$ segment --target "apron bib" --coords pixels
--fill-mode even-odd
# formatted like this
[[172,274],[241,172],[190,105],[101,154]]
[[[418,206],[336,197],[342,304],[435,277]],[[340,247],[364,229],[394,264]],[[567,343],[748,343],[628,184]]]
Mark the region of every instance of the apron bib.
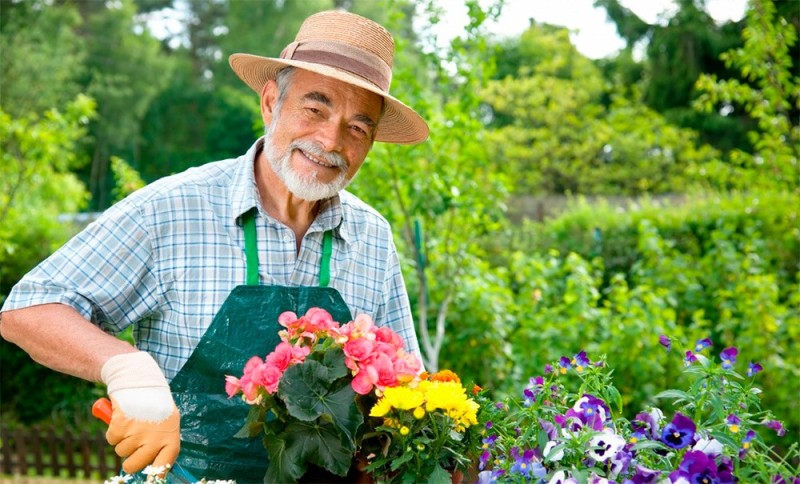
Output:
[[336,289],[328,287],[332,234],[329,230],[324,235],[319,287],[258,286],[258,254],[256,246],[255,209],[243,215],[247,269],[247,284],[235,287],[215,316],[208,329],[186,363],[170,384],[172,393],[181,415],[181,450],[177,463],[199,478],[228,480],[235,479],[238,483],[263,482],[268,460],[261,436],[250,439],[233,437],[244,424],[250,407],[240,397],[228,398],[225,392],[225,375],[240,375],[245,363],[253,356],[265,357],[280,342],[278,316],[285,311],[292,311],[301,316],[314,306],[328,310],[334,320],[343,324],[351,320],[351,314],[346,304]]

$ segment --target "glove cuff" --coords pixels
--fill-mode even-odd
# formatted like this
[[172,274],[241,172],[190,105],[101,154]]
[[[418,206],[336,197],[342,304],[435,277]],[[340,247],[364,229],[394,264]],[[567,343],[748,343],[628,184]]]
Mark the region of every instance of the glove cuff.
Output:
[[143,351],[136,352],[119,354],[108,359],[101,369],[101,380],[106,384],[108,393],[111,394],[119,390],[135,388],[170,388],[161,369],[151,355]]

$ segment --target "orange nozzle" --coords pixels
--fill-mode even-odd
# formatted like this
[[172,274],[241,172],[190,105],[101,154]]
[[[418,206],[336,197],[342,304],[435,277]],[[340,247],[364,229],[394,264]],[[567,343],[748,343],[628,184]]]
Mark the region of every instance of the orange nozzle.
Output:
[[112,412],[112,405],[110,400],[104,397],[99,399],[93,404],[91,409],[92,415],[99,419],[107,424],[109,424],[111,420]]

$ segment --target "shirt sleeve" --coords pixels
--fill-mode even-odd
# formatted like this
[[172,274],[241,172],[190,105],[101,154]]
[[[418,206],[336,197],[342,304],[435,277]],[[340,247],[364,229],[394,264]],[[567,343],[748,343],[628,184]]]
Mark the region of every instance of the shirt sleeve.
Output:
[[421,358],[420,348],[411,312],[409,299],[403,277],[399,258],[394,243],[390,239],[388,265],[384,282],[385,312],[386,324],[403,339],[406,350]]
[[108,210],[99,218],[24,276],[13,288],[3,306],[3,311],[50,303],[59,303],[71,306],[87,319],[106,331],[116,334],[135,322],[145,317],[156,308],[159,291],[153,268],[152,241],[139,210],[123,200]]

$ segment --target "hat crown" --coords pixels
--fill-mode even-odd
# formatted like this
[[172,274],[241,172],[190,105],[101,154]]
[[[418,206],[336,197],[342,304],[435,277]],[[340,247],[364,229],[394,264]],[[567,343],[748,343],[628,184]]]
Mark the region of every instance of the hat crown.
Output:
[[331,42],[345,44],[372,54],[378,58],[391,69],[393,65],[394,47],[394,41],[392,35],[385,28],[373,21],[359,15],[343,11],[324,11],[308,17],[301,26],[294,41],[301,44],[308,41]]

